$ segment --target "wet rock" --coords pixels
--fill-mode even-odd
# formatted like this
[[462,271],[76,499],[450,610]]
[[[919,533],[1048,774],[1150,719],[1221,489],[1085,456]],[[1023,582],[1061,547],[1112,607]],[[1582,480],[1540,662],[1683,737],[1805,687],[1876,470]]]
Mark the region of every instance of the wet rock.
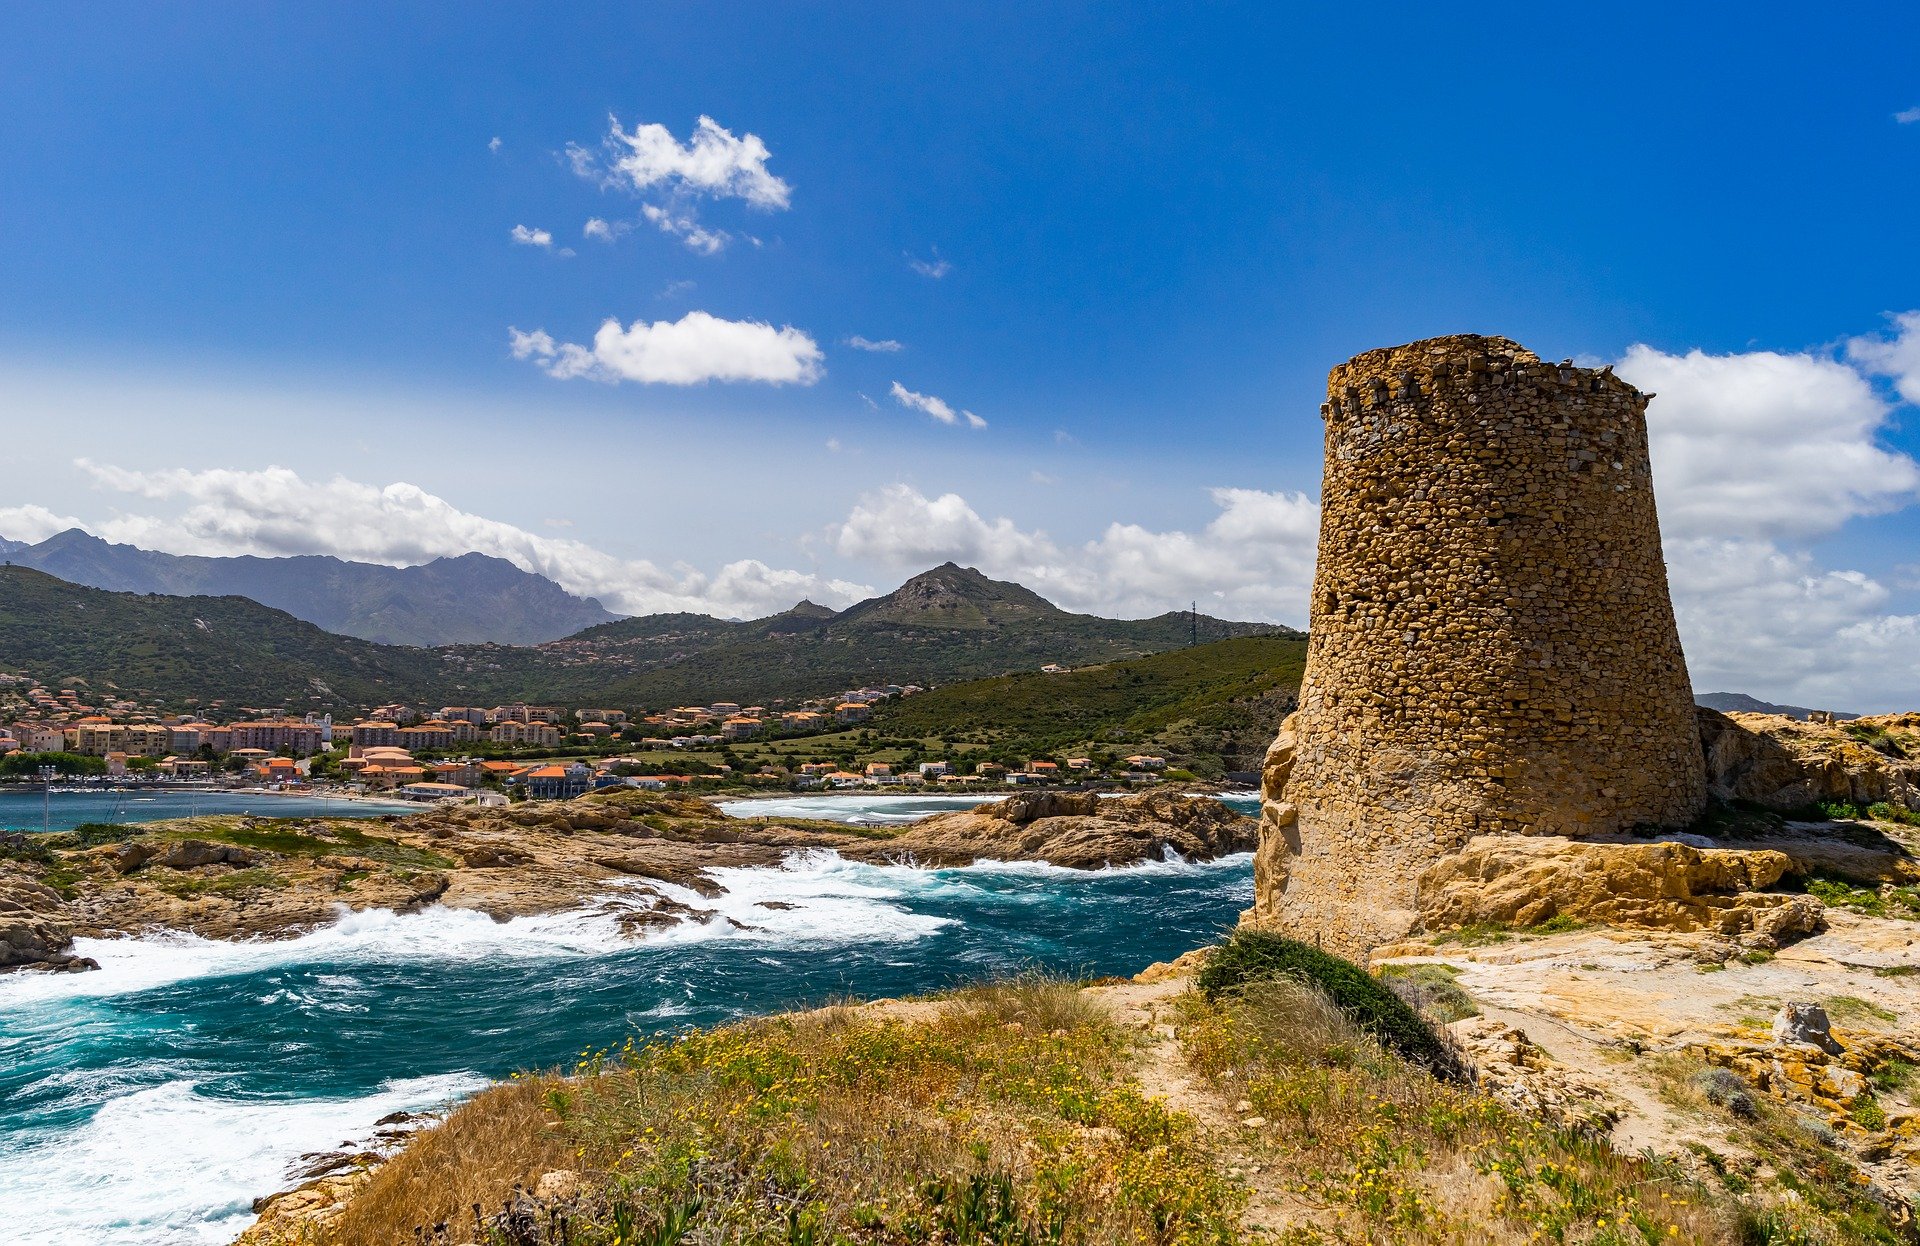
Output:
[[74,972],[100,968],[97,962],[72,952],[73,930],[64,917],[64,902],[57,891],[18,874],[0,875],[0,972],[22,969]]
[[[1259,824],[1210,798],[1158,793],[1102,799],[1090,793],[1026,793],[1004,801],[927,818],[883,844],[840,847],[841,854],[862,859],[905,860],[936,866],[966,865],[978,860],[1039,860],[1070,868],[1089,869],[1163,859],[1169,851],[1188,859],[1206,860],[1255,848]],[[1057,808],[1078,808],[1090,801],[1094,812],[1088,814],[1044,812]],[[1024,822],[1004,816],[1009,806]]]
[[400,912],[415,912],[436,902],[448,891],[452,881],[445,873],[430,873],[414,879],[414,889],[400,907]]

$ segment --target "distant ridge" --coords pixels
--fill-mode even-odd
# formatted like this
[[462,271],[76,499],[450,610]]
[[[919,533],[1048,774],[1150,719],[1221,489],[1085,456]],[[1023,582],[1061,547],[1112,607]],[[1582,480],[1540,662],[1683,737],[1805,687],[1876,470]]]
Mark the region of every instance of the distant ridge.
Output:
[[1054,663],[1071,667],[1137,658],[1201,642],[1260,635],[1300,636],[1294,629],[1171,612],[1150,619],[1118,620],[1067,612],[1022,585],[992,579],[976,569],[945,563],[913,577],[895,590],[836,612],[808,601],[759,621],[731,622],[698,615],[644,616],[608,623],[531,651],[458,648],[449,655],[448,670],[512,697],[559,699],[589,696],[588,680],[616,705],[651,706],[717,698],[747,704],[809,696],[876,683],[933,685],[1026,671]]
[[27,673],[44,681],[76,681],[177,707],[216,700],[342,711],[395,701],[417,704],[497,704],[516,700],[568,706],[607,705],[631,710],[720,701],[772,705],[874,684],[936,685],[1062,666],[1078,669],[1187,648],[1195,634],[1202,643],[1242,637],[1302,637],[1293,629],[1171,612],[1148,620],[1113,620],[1063,611],[1025,588],[950,565],[934,568],[889,593],[838,612],[808,601],[769,618],[734,622],[695,614],[663,614],[607,622],[535,647],[484,643],[427,648],[385,645],[336,634],[241,595],[193,596],[110,591],[69,583],[30,567],[0,567],[0,671]]
[[114,695],[153,697],[173,705],[282,706],[293,712],[340,710],[416,698],[433,690],[440,676],[433,651],[380,645],[323,631],[318,627],[240,596],[198,597],[110,592],[69,583],[37,570],[16,565],[0,568],[0,670],[25,671],[55,686],[84,687],[92,700]]
[[526,572],[501,559],[473,552],[402,569],[317,555],[278,558],[181,556],[110,543],[79,529],[69,529],[33,546],[10,542],[5,554],[14,563],[39,569],[71,583],[112,591],[185,595],[244,596],[336,633],[387,644],[426,646],[481,642],[537,645],[616,618],[595,599],[576,597],[546,578]]
[[[1804,707],[1779,704],[1763,701],[1743,693],[1725,692],[1695,693],[1696,704],[1724,712],[1734,711],[1783,715],[1802,720],[1807,719],[1814,711]],[[1848,720],[1860,717],[1857,713],[1830,711],[1836,720]]]

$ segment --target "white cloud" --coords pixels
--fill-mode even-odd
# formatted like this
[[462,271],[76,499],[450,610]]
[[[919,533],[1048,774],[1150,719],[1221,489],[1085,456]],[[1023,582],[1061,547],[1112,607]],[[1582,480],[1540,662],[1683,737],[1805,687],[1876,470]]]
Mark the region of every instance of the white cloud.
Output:
[[1920,309],[1890,316],[1894,329],[1892,337],[1864,336],[1853,338],[1846,344],[1846,355],[1869,374],[1890,378],[1898,394],[1907,403],[1920,405]]
[[501,137],[493,136],[489,141],[487,146],[490,152],[498,152],[503,145]]
[[1817,355],[1767,352],[1714,356],[1696,350],[1677,356],[1636,344],[1616,366],[1623,379],[1656,395],[1648,410],[1650,446],[1663,529],[1669,536],[1766,539],[1818,537],[1835,531],[1851,518],[1897,510],[1920,497],[1920,463],[1878,443],[1892,410],[1860,372],[1838,360]]
[[633,227],[627,222],[611,222],[594,216],[585,222],[582,231],[584,237],[611,244]]
[[1820,569],[1808,554],[1787,551],[1770,542],[1740,539],[1698,538],[1667,542],[1666,549],[1678,623],[1695,689],[1743,691],[1782,702],[1853,711],[1920,705],[1920,615],[1889,612],[1890,590],[1858,571]]
[[[665,568],[648,561],[620,559],[576,540],[537,535],[513,525],[467,512],[415,485],[401,481],[383,486],[345,479],[307,480],[289,468],[273,467],[262,470],[132,470],[80,459],[77,464],[102,488],[155,501],[186,503],[185,511],[172,515],[121,514],[98,526],[58,520],[62,527],[83,526],[109,540],[182,554],[284,556],[316,553],[401,567],[475,551],[499,557],[625,613],[687,611],[752,618],[787,608],[804,595],[829,605],[846,605],[872,594],[871,587],[810,572],[774,568],[755,559],[734,561],[709,574],[679,563]],[[0,526],[12,522],[13,511],[0,511]]]
[[1861,571],[1824,569],[1795,544],[1830,536],[1855,518],[1897,511],[1920,500],[1920,462],[1881,443],[1895,410],[1873,387],[1871,374],[1891,376],[1903,397],[1916,397],[1906,382],[1920,370],[1920,313],[1894,317],[1894,336],[1854,338],[1844,360],[1814,353],[1666,354],[1645,346],[1632,347],[1617,367],[1622,378],[1656,395],[1648,410],[1650,445],[1675,609],[1696,689],[1743,691],[1775,700],[1847,710],[1920,704],[1920,647],[1912,643],[1918,617],[1898,612],[1887,587]]
[[989,575],[1020,581],[1070,609],[1122,615],[1155,614],[1199,598],[1218,614],[1302,622],[1312,577],[1319,506],[1304,494],[1221,488],[1209,491],[1218,513],[1200,532],[1155,532],[1137,524],[1111,523],[1099,537],[1078,546],[1061,545],[1042,531],[1020,529],[1010,518],[985,519],[957,493],[930,499],[909,485],[895,484],[864,497],[832,534],[836,550],[845,557],[874,560],[893,567],[918,569],[947,559],[979,567]]
[[906,256],[911,270],[925,277],[937,280],[947,275],[952,271],[953,266],[950,261],[940,257],[936,249],[931,259],[921,259],[911,255]]
[[821,349],[809,335],[790,326],[777,329],[765,322],[724,320],[702,311],[689,311],[679,321],[637,321],[624,329],[615,318],[602,323],[590,347],[558,342],[542,329],[526,332],[510,327],[510,348],[514,358],[535,361],[550,375],[562,379],[583,377],[612,383],[624,380],[687,386],[712,381],[751,381],[772,384],[813,385],[824,373]]
[[864,351],[878,353],[895,353],[904,349],[903,344],[895,340],[872,340],[860,335],[854,335],[846,339],[846,345]]
[[551,248],[553,239],[551,233],[545,229],[531,228],[522,224],[516,224],[510,232],[511,240],[517,244],[526,245],[542,248]]
[[750,133],[737,137],[704,114],[687,144],[680,143],[663,124],[643,124],[624,132],[616,118],[610,118],[607,168],[603,175],[591,152],[572,144],[566,154],[575,172],[642,192],[658,189],[670,192],[742,199],[753,206],[769,210],[789,207],[791,187],[765,167],[771,153],[761,138]]
[[723,231],[708,230],[690,213],[677,214],[651,204],[643,204],[641,210],[644,218],[669,236],[677,237],[690,249],[700,254],[713,255],[724,249],[731,237]]
[[957,410],[937,396],[921,394],[907,389],[897,381],[891,384],[890,394],[900,405],[923,412],[942,424],[953,426],[965,422],[970,429],[981,429],[987,426],[987,421],[970,411]]
[[1059,478],[1036,469],[1029,472],[1029,480],[1035,485],[1047,487],[1059,484]]
[[77,527],[85,527],[81,520],[70,516],[61,516],[43,506],[27,504],[22,506],[0,507],[0,538],[34,544],[58,533]]
[[1894,113],[1893,117],[1896,122],[1902,125],[1920,123],[1920,105]]

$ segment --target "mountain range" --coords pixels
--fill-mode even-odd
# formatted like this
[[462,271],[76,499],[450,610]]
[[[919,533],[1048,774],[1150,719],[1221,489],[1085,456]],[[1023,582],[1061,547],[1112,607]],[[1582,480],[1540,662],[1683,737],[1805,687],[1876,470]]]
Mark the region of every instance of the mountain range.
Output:
[[0,541],[0,553],[13,563],[44,571],[70,583],[119,592],[246,597],[335,633],[386,644],[426,646],[486,642],[526,645],[556,639],[619,617],[591,598],[576,597],[546,578],[522,570],[503,559],[472,553],[399,568],[316,555],[279,558],[249,556],[215,557],[175,555],[107,542],[79,529],[68,529],[37,544]]
[[949,563],[915,576],[896,590],[837,612],[808,601],[766,619],[742,622],[688,614],[652,615],[603,623],[541,645],[463,644],[430,649],[379,644],[341,635],[241,596],[182,596],[102,591],[15,564],[0,569],[0,668],[64,685],[74,681],[172,707],[212,701],[350,712],[387,701],[491,704],[514,700],[641,709],[727,700],[743,703],[801,699],[870,683],[941,684],[1060,665],[1077,666],[1136,658],[1202,641],[1298,633],[1275,625],[1231,622],[1177,611],[1144,620],[1115,620],[1063,611],[1030,590]]
[[[1731,692],[1710,692],[1695,694],[1695,704],[1725,712],[1734,711],[1783,715],[1802,720],[1806,720],[1813,711],[1805,707],[1768,702],[1743,693]],[[1830,711],[1836,720],[1850,720],[1861,716],[1854,713]]]

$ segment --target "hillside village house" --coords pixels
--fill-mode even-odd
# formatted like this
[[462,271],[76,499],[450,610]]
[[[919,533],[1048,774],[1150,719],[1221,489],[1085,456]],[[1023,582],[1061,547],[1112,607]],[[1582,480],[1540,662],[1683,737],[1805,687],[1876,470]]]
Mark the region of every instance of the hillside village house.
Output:
[[871,717],[871,707],[864,702],[844,701],[834,707],[835,720],[841,723],[850,723],[866,721]]
[[746,739],[758,734],[761,728],[760,719],[740,716],[726,718],[722,725],[722,738],[731,741]]

